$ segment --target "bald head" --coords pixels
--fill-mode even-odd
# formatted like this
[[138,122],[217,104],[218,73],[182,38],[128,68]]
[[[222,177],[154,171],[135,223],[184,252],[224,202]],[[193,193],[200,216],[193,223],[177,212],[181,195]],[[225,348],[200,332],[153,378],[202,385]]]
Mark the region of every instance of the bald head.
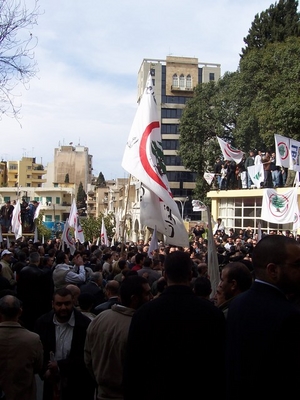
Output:
[[0,299],[0,310],[1,320],[4,321],[17,321],[19,316],[20,316],[22,311],[21,307],[21,303],[19,299],[16,297],[12,295],[6,295]]
[[80,288],[78,286],[71,284],[70,284],[66,286],[66,290],[67,289],[71,292],[74,304],[75,305],[79,304],[78,303],[78,298],[81,292],[80,293]]
[[112,297],[113,296],[117,296],[119,293],[119,289],[120,285],[118,281],[112,280],[108,281],[108,282],[105,287],[106,294],[108,298]]

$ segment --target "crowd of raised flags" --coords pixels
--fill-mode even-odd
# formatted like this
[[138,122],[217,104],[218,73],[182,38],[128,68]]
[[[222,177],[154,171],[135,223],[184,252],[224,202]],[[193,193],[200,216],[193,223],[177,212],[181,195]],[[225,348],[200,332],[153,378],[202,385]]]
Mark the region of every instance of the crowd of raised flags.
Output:
[[[265,188],[263,192],[261,220],[276,224],[280,224],[293,223],[293,230],[297,230],[300,226],[300,217],[298,203],[297,187],[299,186],[300,158],[300,142],[295,140],[291,139],[275,134],[274,137],[275,143],[276,165],[285,168],[296,171],[295,187],[280,195],[275,189]],[[234,160],[237,164],[242,161],[244,153],[240,150],[234,148],[223,140],[217,137],[218,142],[220,146],[224,160]],[[264,175],[263,164],[257,164],[247,168],[247,172],[255,186],[259,189],[264,179]],[[215,175],[211,173],[205,173],[204,178],[210,185]]]

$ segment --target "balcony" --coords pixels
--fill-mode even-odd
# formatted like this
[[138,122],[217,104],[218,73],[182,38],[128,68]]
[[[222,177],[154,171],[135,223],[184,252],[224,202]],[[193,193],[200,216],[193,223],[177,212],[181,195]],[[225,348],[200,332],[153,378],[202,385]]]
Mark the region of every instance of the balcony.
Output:
[[195,89],[190,87],[186,87],[174,86],[172,84],[171,89],[171,91],[174,92],[193,92],[194,90]]

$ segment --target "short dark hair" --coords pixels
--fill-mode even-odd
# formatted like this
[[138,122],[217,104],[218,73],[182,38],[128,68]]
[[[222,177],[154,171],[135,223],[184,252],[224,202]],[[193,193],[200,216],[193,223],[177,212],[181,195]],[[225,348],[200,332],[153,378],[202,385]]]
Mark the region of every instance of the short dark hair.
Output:
[[129,307],[131,303],[131,299],[133,295],[140,296],[141,296],[144,290],[143,285],[148,283],[148,281],[143,277],[136,275],[137,276],[132,275],[125,278],[122,282],[120,288],[120,296],[122,305],[126,307]]
[[250,271],[247,267],[243,262],[231,262],[224,266],[226,267],[223,268],[226,268],[228,272],[227,274],[228,280],[235,280],[237,283],[239,289],[243,292],[247,290],[251,287],[252,283],[252,275]]
[[181,251],[174,251],[167,255],[164,263],[164,267],[167,278],[173,282],[178,283],[185,282],[190,280],[192,268],[193,268],[193,262],[190,257],[189,253]]
[[56,264],[61,264],[65,262],[65,258],[66,256],[65,252],[61,251],[59,251],[58,253],[57,251],[55,258],[56,256]]
[[73,295],[71,291],[65,287],[61,288],[55,290],[53,296],[53,300],[57,294],[59,296],[61,297],[65,297],[69,295],[72,297],[73,297]]
[[202,296],[206,297],[210,295],[212,290],[211,283],[210,279],[204,276],[200,276],[202,277],[197,277],[194,282],[194,291],[197,296]]

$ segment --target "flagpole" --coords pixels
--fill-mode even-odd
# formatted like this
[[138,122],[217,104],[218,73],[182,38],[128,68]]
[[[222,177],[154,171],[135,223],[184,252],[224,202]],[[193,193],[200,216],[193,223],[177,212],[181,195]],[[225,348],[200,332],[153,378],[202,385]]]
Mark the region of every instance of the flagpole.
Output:
[[124,242],[125,238],[125,234],[126,218],[128,206],[129,198],[130,185],[131,179],[131,175],[130,173],[128,179],[127,196],[125,204],[125,211],[123,224],[122,235],[121,253],[125,252],[124,251],[125,244]]

